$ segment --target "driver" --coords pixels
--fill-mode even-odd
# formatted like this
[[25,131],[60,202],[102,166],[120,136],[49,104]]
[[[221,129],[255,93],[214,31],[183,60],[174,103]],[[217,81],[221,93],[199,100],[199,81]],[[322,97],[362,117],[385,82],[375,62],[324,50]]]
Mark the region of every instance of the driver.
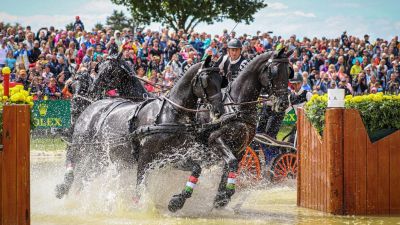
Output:
[[228,43],[228,50],[227,52],[228,54],[221,57],[219,59],[216,63],[216,67],[217,65],[223,73],[223,78],[222,87],[226,87],[228,83],[232,82],[238,75],[240,71],[241,71],[245,68],[248,63],[248,62],[242,54],[242,44],[239,39],[233,38],[235,39],[231,39]]

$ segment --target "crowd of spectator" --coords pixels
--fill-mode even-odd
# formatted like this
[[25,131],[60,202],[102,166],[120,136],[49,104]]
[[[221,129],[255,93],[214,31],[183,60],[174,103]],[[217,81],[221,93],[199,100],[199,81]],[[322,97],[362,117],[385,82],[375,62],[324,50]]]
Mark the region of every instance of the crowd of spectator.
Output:
[[243,46],[242,53],[244,57],[251,58],[258,54],[284,46],[295,50],[290,59],[296,73],[302,74],[303,79],[303,89],[320,94],[326,93],[328,88],[343,88],[347,94],[357,95],[367,93],[384,92],[398,94],[400,81],[399,72],[399,54],[400,44],[397,36],[389,40],[378,39],[370,40],[369,36],[359,37],[349,35],[345,32],[334,39],[316,38],[311,39],[306,37],[299,39],[293,34],[288,40],[268,32],[264,33],[260,31],[253,35],[244,34],[238,37],[235,32],[228,33],[226,29],[222,30],[221,34],[212,35],[208,33],[195,31],[185,32],[181,29],[177,32],[165,28],[160,31],[138,29],[134,31],[128,28],[121,30],[108,29],[87,31],[79,17],[77,16],[72,30],[56,30],[53,26],[39,29],[36,33],[28,26],[6,27],[4,23],[0,23],[0,67],[9,66],[12,71],[10,81],[23,84],[25,88],[35,95],[35,99],[52,99],[67,98],[71,96],[65,87],[75,72],[87,70],[94,76],[95,65],[109,55],[122,51],[122,58],[127,61],[138,76],[160,85],[152,85],[144,83],[146,89],[151,92],[160,92],[160,86],[171,87],[180,75],[192,65],[200,61],[209,55],[215,60],[227,53],[227,42],[233,38],[237,38],[241,41]]

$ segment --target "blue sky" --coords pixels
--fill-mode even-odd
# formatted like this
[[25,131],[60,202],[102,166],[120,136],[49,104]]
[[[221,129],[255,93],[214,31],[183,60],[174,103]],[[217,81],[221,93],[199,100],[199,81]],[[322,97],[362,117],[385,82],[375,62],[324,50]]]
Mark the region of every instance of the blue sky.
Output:
[[[370,34],[372,38],[380,37],[388,39],[400,33],[400,9],[398,0],[373,1],[367,0],[356,0],[352,1],[340,0],[331,1],[323,0],[284,0],[280,1],[265,1],[269,6],[255,14],[255,20],[251,25],[239,24],[236,29],[237,33],[254,34],[257,30],[270,31],[288,38],[292,34],[296,34],[300,37],[304,36],[311,37],[338,37],[345,29],[350,34],[362,36],[366,33]],[[126,10],[122,7],[114,5],[108,0],[34,0],[20,0],[16,1],[6,1],[1,4],[0,11],[0,20],[8,22],[19,22],[25,25],[29,24],[35,29],[45,26],[53,25],[58,28],[63,28],[68,22],[73,22],[76,15],[80,16],[86,27],[90,28],[97,22],[105,23],[106,17],[110,15],[113,9]],[[232,29],[235,25],[234,21],[227,20],[223,22],[211,25],[201,24],[197,26],[196,31],[206,31],[214,34],[221,33],[222,28]],[[150,28],[159,29],[161,24],[151,24]]]

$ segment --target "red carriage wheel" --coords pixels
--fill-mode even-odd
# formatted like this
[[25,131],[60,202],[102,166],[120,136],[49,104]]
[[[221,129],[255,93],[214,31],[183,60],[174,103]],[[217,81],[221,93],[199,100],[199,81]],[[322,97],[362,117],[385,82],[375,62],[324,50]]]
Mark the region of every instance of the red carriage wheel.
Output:
[[247,180],[251,182],[255,182],[260,180],[261,178],[261,168],[259,159],[257,153],[249,146],[248,146],[239,164],[238,173],[238,180],[239,186],[242,182],[241,181]]
[[272,177],[273,182],[280,182],[286,179],[295,179],[297,175],[298,166],[297,165],[297,155],[294,153],[285,153],[279,156],[278,156],[276,160],[275,159],[274,167],[270,169],[273,171],[271,178]]

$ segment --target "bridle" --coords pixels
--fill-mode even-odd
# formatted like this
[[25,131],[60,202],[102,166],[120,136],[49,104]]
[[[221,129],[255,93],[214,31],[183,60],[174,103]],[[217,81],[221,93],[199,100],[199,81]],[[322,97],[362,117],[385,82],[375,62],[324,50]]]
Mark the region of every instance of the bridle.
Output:
[[281,63],[285,63],[289,64],[289,69],[288,73],[293,73],[293,69],[290,64],[288,58],[270,58],[266,64],[265,70],[266,68],[268,75],[267,74],[268,79],[268,92],[272,99],[273,105],[272,107],[274,111],[278,112],[280,106],[282,102],[288,101],[288,98],[280,98],[277,96],[287,96],[288,89],[287,88],[287,82],[280,82],[278,87],[277,85],[279,84],[274,84],[274,80],[278,75],[279,77],[279,66]]
[[[222,98],[222,93],[220,92],[217,93],[211,96],[210,97],[207,93],[207,89],[208,85],[207,76],[211,76],[209,75],[203,75],[211,72],[216,72],[220,73],[220,69],[217,67],[210,67],[208,68],[200,69],[195,76],[192,81],[193,89],[195,95],[199,97],[203,100],[211,102],[215,102],[214,101]],[[199,87],[201,88],[197,88],[200,83]]]
[[[276,84],[274,84],[274,78],[279,75],[279,65],[282,63],[288,63],[290,66],[288,58],[270,58],[266,64],[264,70],[267,70],[268,76],[268,86],[268,90],[274,90],[274,95],[278,95],[279,96],[286,93],[287,91],[287,84],[282,82],[278,88],[274,88]],[[289,68],[292,71],[291,65]]]

